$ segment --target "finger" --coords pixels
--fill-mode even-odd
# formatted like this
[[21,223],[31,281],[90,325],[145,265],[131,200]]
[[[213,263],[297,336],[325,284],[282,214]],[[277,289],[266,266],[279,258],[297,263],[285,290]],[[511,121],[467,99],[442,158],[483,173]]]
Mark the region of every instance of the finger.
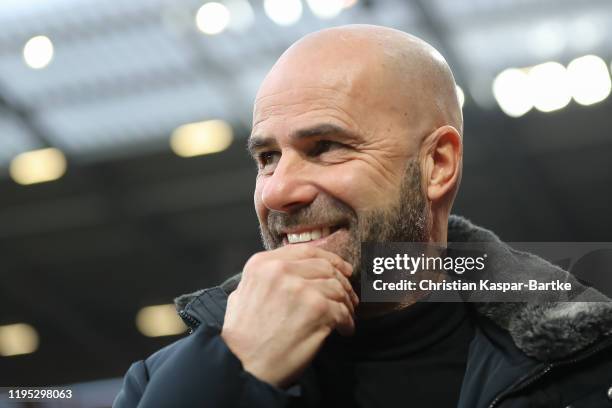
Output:
[[335,279],[318,279],[316,280],[311,280],[311,285],[321,294],[328,299],[338,302],[343,302],[347,307],[350,311],[353,316],[354,314],[354,305],[351,298],[350,294],[345,289],[339,281]]
[[358,305],[358,298],[349,280],[335,267],[326,259],[318,259],[309,259],[291,262],[294,266],[294,272],[306,279],[323,279],[321,278],[334,279],[339,281],[344,289],[348,294],[354,306]]
[[335,277],[342,285],[342,286],[346,291],[353,306],[355,307],[358,305],[359,301],[357,294],[356,294],[352,285],[349,280],[336,269],[334,267],[334,273]]
[[278,251],[278,255],[287,260],[299,258],[297,259],[321,258],[326,259],[342,272],[344,276],[350,277],[352,275],[353,269],[352,265],[343,259],[338,255],[332,252],[310,245],[306,243],[296,244],[287,245],[271,252]]
[[339,280],[348,292],[353,287],[346,276],[332,263],[329,260],[321,258],[313,258],[311,259],[307,259],[295,261],[300,269],[297,273],[298,273],[306,278],[334,278]]
[[306,279],[335,279],[337,275],[343,276],[331,263],[326,260],[320,258],[318,259],[304,259],[289,261],[287,262],[288,268],[293,275]]
[[354,307],[358,306],[359,300],[357,294],[356,294],[352,285],[348,279],[343,275],[334,267],[334,277],[340,282],[342,286],[345,290],[348,295],[352,305]]
[[354,334],[355,329],[355,325],[353,317],[344,303],[338,302],[330,301],[330,315],[331,319],[332,329],[336,329],[341,335],[345,336],[349,336]]

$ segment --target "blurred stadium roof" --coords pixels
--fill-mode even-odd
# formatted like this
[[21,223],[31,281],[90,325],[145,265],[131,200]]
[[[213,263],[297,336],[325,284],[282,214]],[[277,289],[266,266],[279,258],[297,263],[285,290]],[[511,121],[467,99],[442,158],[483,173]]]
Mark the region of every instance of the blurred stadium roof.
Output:
[[[50,145],[60,148],[74,161],[98,159],[167,149],[169,132],[183,123],[212,118],[223,118],[239,129],[249,129],[251,117],[251,102],[264,73],[286,47],[304,34],[331,25],[360,22],[387,25],[419,35],[439,48],[450,62],[460,84],[476,102],[485,108],[495,108],[490,85],[494,76],[507,67],[532,65],[549,59],[564,60],[591,53],[608,57],[612,50],[612,4],[606,0],[432,0],[387,0],[358,2],[331,20],[319,19],[305,6],[302,19],[292,26],[280,26],[265,15],[261,0],[250,1],[254,15],[253,25],[240,32],[229,30],[214,36],[197,31],[194,15],[203,2],[192,0],[134,0],[127,2],[108,0],[4,0],[0,6],[0,99],[3,105],[0,109],[0,166],[4,168],[15,154],[38,147]],[[55,51],[52,62],[45,69],[33,70],[23,62],[23,48],[27,39],[43,34],[52,40]]]

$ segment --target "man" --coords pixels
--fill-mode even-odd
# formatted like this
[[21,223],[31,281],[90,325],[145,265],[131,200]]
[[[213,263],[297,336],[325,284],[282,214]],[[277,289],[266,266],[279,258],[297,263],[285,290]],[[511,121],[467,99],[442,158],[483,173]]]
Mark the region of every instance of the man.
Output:
[[[463,121],[452,74],[443,57],[427,43],[406,33],[383,27],[356,25],[325,30],[304,37],[283,54],[266,77],[256,97],[249,148],[259,168],[254,199],[266,251],[251,256],[240,275],[216,287],[177,299],[181,315],[193,333],[130,368],[114,407],[251,407],[326,406],[493,407],[612,406],[612,309],[606,298],[586,287],[582,292],[602,303],[549,303],[545,305],[511,304],[476,306],[460,303],[424,303],[408,298],[392,303],[360,303],[358,298],[360,245],[365,241],[405,241],[443,243],[450,241],[500,242],[493,234],[449,213],[461,179]],[[507,249],[508,256],[560,273],[558,269],[542,260]]]

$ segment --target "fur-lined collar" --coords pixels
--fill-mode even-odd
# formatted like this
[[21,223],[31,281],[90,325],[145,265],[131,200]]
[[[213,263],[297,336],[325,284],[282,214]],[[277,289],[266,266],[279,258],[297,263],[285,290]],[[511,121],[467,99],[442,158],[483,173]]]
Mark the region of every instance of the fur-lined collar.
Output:
[[[495,243],[501,250],[496,253],[496,273],[510,275],[514,272],[507,265],[523,264],[541,279],[546,275],[557,278],[572,280],[581,289],[574,292],[579,294],[561,299],[550,299],[545,303],[532,304],[528,303],[476,303],[475,308],[481,314],[487,317],[509,333],[516,346],[527,355],[541,361],[548,362],[566,358],[594,344],[608,336],[612,336],[612,301],[592,288],[584,287],[560,268],[534,255],[514,250],[502,242],[493,232],[474,225],[465,218],[451,215],[448,225],[448,242],[486,242]],[[201,290],[194,293],[181,296],[174,300],[178,310],[187,309],[189,303],[202,296],[205,291]],[[224,282],[220,287],[227,294],[231,293],[237,286],[240,280],[240,273]]]
[[[501,327],[508,331],[517,347],[527,355],[542,361],[550,361],[562,359],[580,351],[603,338],[612,335],[612,301],[592,288],[584,287],[576,291],[579,295],[558,301],[534,304],[524,303],[478,303],[475,308],[482,314],[488,317]],[[499,268],[517,263],[528,265],[539,274],[541,280],[546,275],[571,279],[562,269],[534,255],[516,251],[501,242],[493,232],[474,225],[463,217],[451,216],[448,225],[448,242],[492,242],[498,244],[503,250],[500,256],[509,258],[498,260]],[[496,273],[512,274],[511,270],[496,270]],[[581,284],[574,280],[574,286]]]

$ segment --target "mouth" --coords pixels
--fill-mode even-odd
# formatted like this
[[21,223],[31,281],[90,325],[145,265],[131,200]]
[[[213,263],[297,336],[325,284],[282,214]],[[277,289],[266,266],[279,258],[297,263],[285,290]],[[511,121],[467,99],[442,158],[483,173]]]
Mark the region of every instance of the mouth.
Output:
[[282,239],[283,245],[310,242],[324,239],[345,226],[341,225],[336,225],[334,226],[322,226],[310,227],[306,226],[294,228],[290,231],[282,232]]

